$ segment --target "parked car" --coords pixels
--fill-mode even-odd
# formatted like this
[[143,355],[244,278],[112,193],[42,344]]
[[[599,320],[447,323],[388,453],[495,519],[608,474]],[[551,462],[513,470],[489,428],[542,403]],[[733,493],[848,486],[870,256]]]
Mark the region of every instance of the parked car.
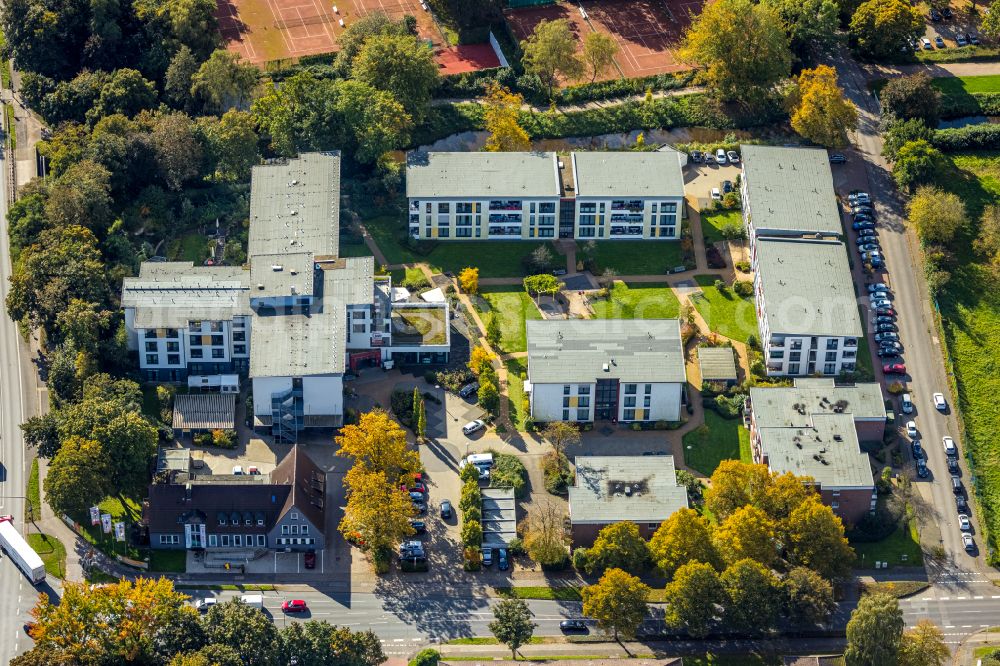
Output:
[[[864,246],[871,244],[877,245],[878,241],[873,235],[863,235],[859,234],[855,241],[857,246],[859,250]],[[866,231],[875,231],[873,230],[863,230]]]
[[930,11],[929,15],[932,21],[937,22],[941,20],[942,16],[940,11],[932,8]]
[[941,13],[944,19],[949,20],[953,18],[953,11],[949,6],[945,6],[945,7],[941,9]]
[[442,519],[447,520],[452,518],[453,512],[451,501],[446,499],[441,502],[440,507],[440,515]]
[[882,308],[876,308],[876,315],[880,316],[891,317],[895,318],[897,315],[896,311],[891,307],[886,307]]
[[975,545],[974,540],[971,534],[967,533],[963,533],[962,536],[963,546],[967,552],[971,552],[975,550]]
[[871,242],[867,238],[863,243],[858,245],[857,249],[861,252],[876,252],[880,250],[880,247],[878,243]]
[[921,40],[923,48],[923,49],[928,50],[932,50],[933,48],[931,42],[927,37],[923,37]]
[[473,395],[478,391],[479,387],[478,382],[473,382],[462,387],[459,391],[458,395],[463,398],[467,398]]
[[929,471],[927,467],[926,463],[922,458],[916,460],[915,465],[918,478],[927,478],[929,475]]
[[966,36],[970,44],[975,45],[979,45],[980,41],[976,33],[966,33]]
[[700,163],[704,160],[704,155],[702,151],[696,150],[692,150],[689,154],[691,161],[695,163]]
[[952,437],[948,436],[944,436],[942,439],[944,449],[947,456],[957,458],[958,453],[957,451],[957,447]]
[[894,342],[899,340],[899,336],[898,333],[888,332],[883,333],[876,333],[874,337],[876,342],[889,341]]
[[415,481],[411,485],[408,490],[411,492],[427,493],[427,489],[426,485],[421,481]]
[[911,452],[914,460],[922,460],[924,456],[921,444],[919,440],[913,440],[911,443]]
[[862,221],[856,221],[852,223],[852,227],[854,230],[869,229],[874,229],[876,225],[874,221],[868,220]]
[[959,474],[960,470],[957,458],[948,457],[946,460],[947,466],[950,472],[954,474]]
[[891,323],[896,323],[896,317],[891,315],[877,315],[874,320],[876,324]]
[[905,364],[899,363],[894,363],[890,364],[883,364],[883,370],[884,374],[906,374],[906,368]]
[[918,433],[915,421],[911,420],[906,423],[907,437],[914,438],[918,437]]
[[943,394],[938,392],[933,394],[933,400],[935,408],[941,411],[945,411],[947,408],[947,404]]
[[310,550],[305,552],[303,558],[304,567],[307,569],[314,569],[316,565],[316,550]]
[[861,229],[857,230],[857,237],[876,237],[878,233],[876,229],[872,228],[871,229],[865,228],[867,229]]
[[241,465],[236,465],[232,467],[232,474],[237,476],[245,474],[244,473],[244,471]]
[[712,200],[717,201],[721,201],[722,196],[719,188],[713,187],[710,194]]
[[961,513],[967,512],[968,506],[964,495],[956,495],[955,497],[957,510]]
[[721,184],[723,194],[727,194],[734,191],[733,182],[725,179]]
[[499,548],[497,552],[498,566],[499,570],[504,571],[509,568],[508,554],[507,549],[503,548]]
[[968,516],[964,514],[959,514],[958,518],[960,530],[963,532],[971,532],[971,522]]
[[464,425],[462,429],[463,433],[467,436],[472,434],[486,427],[483,420],[476,419]]
[[721,148],[718,148],[715,154],[715,160],[718,164],[723,165],[727,164],[728,160],[727,154],[725,150]]
[[908,414],[912,413],[914,409],[911,397],[909,393],[903,393],[901,396],[901,408],[903,413]]
[[889,332],[898,332],[898,326],[893,323],[881,323],[876,325],[876,332],[880,333]]
[[848,201],[852,203],[856,201],[865,200],[870,200],[870,196],[867,192],[860,190],[852,190],[848,195]]
[[937,36],[934,41],[935,41],[935,44],[938,49],[945,49],[946,45],[944,41],[941,36]]
[[956,42],[958,47],[964,47],[968,45],[968,41],[964,35],[960,34],[956,38]]
[[560,630],[565,633],[576,632],[587,632],[588,630],[584,621],[580,620],[564,620],[560,622]]
[[493,561],[493,548],[487,548],[482,551],[482,565],[487,567],[492,565]]
[[714,164],[715,162],[715,156],[711,153],[704,153],[703,160],[705,164]]
[[422,501],[414,501],[412,502],[415,512],[419,515],[426,513],[427,509],[427,505]]
[[879,251],[873,251],[869,252],[861,252],[861,260],[868,263],[874,268],[878,268],[884,266],[884,259],[882,253]]
[[872,301],[871,305],[877,309],[891,308],[892,304],[890,300],[884,299],[879,299],[881,300]]
[[829,160],[831,164],[842,164],[846,163],[847,159],[843,154],[835,153],[830,155]]
[[903,347],[901,343],[892,341],[888,341],[879,343],[879,349],[891,349],[895,351],[900,353],[903,351]]
[[888,347],[879,348],[876,353],[878,357],[883,358],[887,358],[899,356],[901,352],[897,349]]
[[286,613],[300,613],[308,611],[308,606],[304,600],[293,599],[284,601],[281,606],[282,611]]
[[410,498],[414,501],[419,502],[424,500],[424,494],[420,492],[410,491],[409,494]]
[[952,489],[954,494],[962,494],[964,491],[961,480],[957,475],[953,475],[951,478]]
[[411,526],[415,531],[416,534],[422,534],[426,532],[426,523],[421,520],[411,520],[409,521]]
[[733,164],[738,164],[740,161],[740,155],[735,151],[732,150],[725,152],[729,162]]
[[194,607],[198,612],[203,613],[207,613],[213,606],[217,604],[217,599],[209,597],[207,598],[203,598],[197,599],[194,603]]

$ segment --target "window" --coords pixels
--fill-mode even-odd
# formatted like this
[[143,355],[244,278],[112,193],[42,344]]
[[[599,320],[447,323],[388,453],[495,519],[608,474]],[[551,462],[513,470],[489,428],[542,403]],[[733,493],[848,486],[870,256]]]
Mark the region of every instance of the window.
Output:
[[450,204],[446,202],[438,204],[438,213],[450,213]]
[[146,365],[155,365],[159,362],[157,354],[146,354]]
[[292,512],[290,516],[291,520],[298,520],[299,518],[299,516],[297,512]]
[[589,409],[577,409],[577,421],[585,421],[589,419]]
[[193,347],[194,346],[201,346],[201,335],[191,334],[189,337],[189,345]]
[[258,534],[256,538],[257,538],[257,546],[260,547],[265,547],[266,545],[266,536],[262,534]]
[[651,396],[646,395],[648,396],[644,396],[644,408],[649,408],[651,405]]
[[165,337],[170,338],[175,338],[179,337],[177,329],[169,328],[167,328],[165,333]]
[[367,313],[362,310],[354,310],[351,314],[351,319],[367,319]]
[[232,335],[234,342],[245,342],[246,339],[246,335],[245,331],[234,331]]
[[438,236],[442,238],[448,238],[450,235],[450,229],[447,227],[439,227],[438,232]]
[[145,345],[145,350],[148,352],[156,352],[158,348],[157,343],[153,342],[147,341]]
[[211,337],[211,344],[214,346],[220,346],[224,344],[224,340],[222,335],[213,334]]
[[625,396],[623,405],[627,408],[630,407],[635,407],[636,403],[636,396]]
[[289,526],[287,525],[282,525],[281,528],[281,534],[284,535],[289,534]]
[[219,526],[223,526],[227,525],[227,517],[224,515],[220,515],[219,518]]
[[841,497],[840,496],[840,491],[833,491],[832,493],[832,497],[837,498]]
[[625,394],[635,394],[637,390],[637,384],[626,384],[625,387]]
[[362,334],[366,332],[367,326],[365,323],[361,323],[357,324],[352,324],[352,332]]
[[178,354],[169,354],[167,361],[168,365],[180,365],[180,358]]
[[788,373],[793,375],[799,373],[800,365],[799,363],[790,363],[788,367]]
[[253,523],[253,519],[249,517],[247,517],[244,522],[245,526],[251,526]]
[[291,526],[291,534],[295,535],[299,534],[299,527],[297,524]]
[[652,391],[652,385],[650,384],[645,384],[644,387],[644,394],[646,395],[650,395]]
[[578,397],[577,407],[582,408],[589,407],[589,396]]
[[635,409],[625,409],[623,419],[627,421],[635,420]]
[[839,343],[839,339],[835,338],[827,339],[827,344],[826,348],[829,350],[834,350],[838,349]]
[[772,349],[769,353],[769,359],[781,359],[784,355],[784,351],[781,349]]
[[793,362],[799,362],[801,359],[801,352],[799,351],[794,351],[789,353],[789,360]]
[[588,385],[582,385],[578,387],[577,391],[579,395],[590,395],[590,391],[591,387]]
[[221,537],[221,543],[222,547],[228,547],[230,544],[230,536],[227,534],[222,534]]
[[472,232],[471,228],[462,228],[460,227],[456,229],[455,237],[466,238],[472,237]]
[[837,358],[837,352],[833,351],[831,352],[826,352],[825,357],[825,361],[830,362],[835,362]]
[[836,363],[826,363],[824,366],[824,374],[834,374],[836,371]]
[[563,400],[563,404],[562,406],[567,409],[570,405],[570,397],[564,397]]
[[233,543],[234,547],[241,547],[242,545],[242,535],[237,534],[233,535],[232,534]]
[[212,348],[212,359],[225,359],[225,350],[220,348]]
[[302,525],[301,528],[301,534],[305,535],[309,533],[309,525]]
[[571,386],[569,385],[564,385],[563,388],[563,395],[570,395],[571,390]]
[[839,509],[840,503],[836,501],[832,501],[834,502],[831,502],[831,507],[834,511],[835,510]]
[[174,341],[167,342],[167,352],[179,352],[180,350],[178,342]]
[[253,547],[254,543],[254,537],[255,536],[247,534],[245,538],[245,543],[247,547]]
[[233,346],[233,354],[246,354],[246,345],[238,344]]
[[203,348],[194,348],[190,350],[190,357],[193,359],[203,359]]
[[209,547],[217,547],[218,543],[218,535],[214,534],[209,534],[208,539]]
[[568,421],[570,420],[570,416],[569,411],[568,409],[564,409],[562,412],[562,420],[564,421]]
[[256,521],[256,524],[259,526],[264,526],[264,520],[265,519],[258,517]]

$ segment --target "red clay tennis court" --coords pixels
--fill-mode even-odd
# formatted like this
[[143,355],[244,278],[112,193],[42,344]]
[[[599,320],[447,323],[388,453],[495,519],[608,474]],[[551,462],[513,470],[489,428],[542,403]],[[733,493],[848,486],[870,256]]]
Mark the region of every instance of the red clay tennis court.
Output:
[[[504,14],[516,37],[520,40],[526,39],[540,21],[564,18],[569,20],[582,48],[582,37],[589,32],[600,32],[613,36],[620,48],[616,61],[621,74],[627,77],[638,77],[685,70],[691,68],[677,61],[675,52],[683,32],[691,21],[691,16],[701,12],[703,0],[686,1],[670,0],[578,0],[531,8],[510,10]],[[620,73],[611,70],[603,78],[616,78]]]
[[409,14],[416,17],[419,37],[431,43],[443,75],[499,66],[499,62],[489,45],[447,47],[429,11],[423,9],[420,0],[219,0],[216,14],[222,36],[228,48],[254,64],[292,59],[310,55],[329,53],[337,50],[337,37],[351,22],[372,12],[382,12],[397,19]]

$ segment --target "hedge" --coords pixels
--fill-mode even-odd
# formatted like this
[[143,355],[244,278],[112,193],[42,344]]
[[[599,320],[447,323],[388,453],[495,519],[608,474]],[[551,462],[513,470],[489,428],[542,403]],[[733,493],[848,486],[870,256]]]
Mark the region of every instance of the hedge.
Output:
[[946,94],[942,95],[941,117],[946,119],[980,115],[993,116],[1000,115],[1000,93],[962,93],[960,94]]
[[935,130],[932,137],[931,142],[935,147],[944,152],[984,149],[1000,149],[1000,125],[996,124],[985,123],[957,128]]
[[513,488],[515,497],[519,499],[524,497],[527,492],[527,472],[521,460],[516,455],[493,452],[494,458],[494,466],[491,471],[491,486],[501,488]]

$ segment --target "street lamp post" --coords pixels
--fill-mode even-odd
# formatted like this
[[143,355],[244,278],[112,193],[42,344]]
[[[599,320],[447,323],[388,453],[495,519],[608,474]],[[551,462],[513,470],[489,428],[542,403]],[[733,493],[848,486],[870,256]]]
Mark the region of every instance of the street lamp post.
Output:
[[28,512],[29,516],[28,520],[34,521],[34,512],[33,505],[31,501],[28,497],[24,496],[0,496],[0,499],[24,499],[27,503]]

